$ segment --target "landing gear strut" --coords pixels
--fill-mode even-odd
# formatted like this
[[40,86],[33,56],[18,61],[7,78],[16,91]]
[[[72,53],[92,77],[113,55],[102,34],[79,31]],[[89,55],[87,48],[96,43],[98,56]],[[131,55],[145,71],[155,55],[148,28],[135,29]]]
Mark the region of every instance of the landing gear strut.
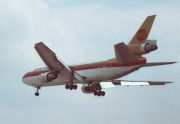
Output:
[[70,72],[70,79],[69,77],[70,84],[66,84],[65,87],[67,89],[73,90],[72,89],[76,90],[77,89],[77,85],[74,85],[73,83],[74,75],[74,71]]
[[37,87],[37,89],[35,93],[35,96],[39,96],[39,92],[38,92],[40,88],[41,87]]

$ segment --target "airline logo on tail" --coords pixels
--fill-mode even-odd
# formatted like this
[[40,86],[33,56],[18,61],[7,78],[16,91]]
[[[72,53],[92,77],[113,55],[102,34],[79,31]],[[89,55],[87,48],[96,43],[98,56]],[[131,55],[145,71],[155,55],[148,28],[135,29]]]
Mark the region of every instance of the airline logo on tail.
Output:
[[140,27],[131,40],[129,44],[140,44],[145,43],[147,39],[149,34],[155,18],[157,16],[155,15],[151,15],[153,16],[148,16]]
[[141,29],[136,33],[136,37],[138,41],[143,41],[147,39],[148,35],[147,31],[145,29]]

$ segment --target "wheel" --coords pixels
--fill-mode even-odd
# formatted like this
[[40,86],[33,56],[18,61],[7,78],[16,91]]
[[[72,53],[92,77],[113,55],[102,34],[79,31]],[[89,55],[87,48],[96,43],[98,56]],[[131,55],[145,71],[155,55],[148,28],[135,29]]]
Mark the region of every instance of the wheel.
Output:
[[103,90],[101,93],[102,96],[105,96],[105,92]]
[[96,96],[98,94],[97,91],[94,91],[94,95]]
[[73,88],[73,84],[70,84],[69,87],[70,90],[74,89]]
[[66,84],[65,87],[67,89],[69,89],[69,84]]
[[39,96],[39,93],[37,92],[35,92],[35,96]]
[[98,91],[97,94],[99,97],[101,95],[101,91]]
[[77,90],[75,89],[77,89],[77,85],[73,85],[73,89]]

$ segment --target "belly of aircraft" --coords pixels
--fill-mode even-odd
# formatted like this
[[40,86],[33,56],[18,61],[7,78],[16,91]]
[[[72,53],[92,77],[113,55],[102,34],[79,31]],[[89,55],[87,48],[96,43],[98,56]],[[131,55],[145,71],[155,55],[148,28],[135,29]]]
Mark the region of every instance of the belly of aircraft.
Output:
[[127,66],[123,67],[119,67],[103,68],[92,69],[86,70],[81,70],[76,72],[82,76],[87,77],[86,80],[98,81],[99,80],[109,80],[118,78],[123,77],[121,76],[127,72],[131,72],[131,69],[133,72],[135,68],[135,70],[140,66]]

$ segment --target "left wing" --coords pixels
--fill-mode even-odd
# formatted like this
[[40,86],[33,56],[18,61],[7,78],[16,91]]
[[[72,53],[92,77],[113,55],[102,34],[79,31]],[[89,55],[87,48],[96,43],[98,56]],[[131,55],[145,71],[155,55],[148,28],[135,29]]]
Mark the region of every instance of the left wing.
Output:
[[51,71],[57,71],[59,72],[63,70],[64,69],[66,69],[71,72],[71,69],[60,60],[57,59],[59,58],[57,58],[55,53],[47,47],[44,43],[40,42],[40,43],[35,44],[35,48],[39,55],[46,65]]
[[69,79],[70,83],[73,83],[73,79],[74,77],[78,80],[83,83],[85,83],[85,77],[83,77],[75,72],[68,66],[63,62],[57,58],[55,53],[47,47],[44,43],[40,42],[40,43],[35,44],[35,48],[39,55],[46,65],[51,71],[51,72],[56,74],[56,75],[60,73],[67,79]]

